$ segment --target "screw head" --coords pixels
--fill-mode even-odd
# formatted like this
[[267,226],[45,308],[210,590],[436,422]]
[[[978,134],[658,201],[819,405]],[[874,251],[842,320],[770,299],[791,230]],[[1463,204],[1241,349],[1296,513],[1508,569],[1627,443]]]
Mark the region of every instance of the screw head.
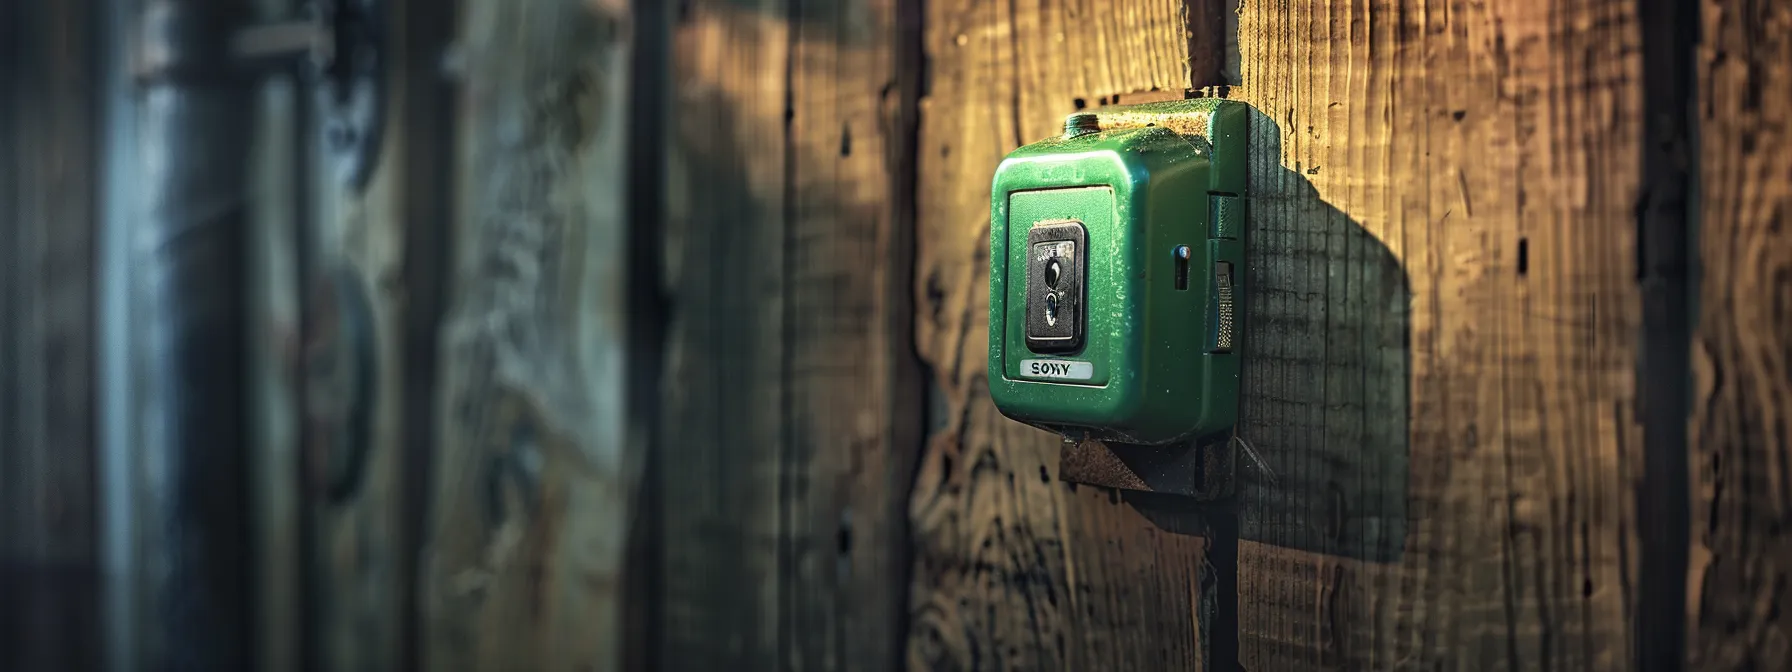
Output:
[[1093,112],[1077,112],[1066,117],[1065,124],[1064,139],[1070,139],[1100,131],[1099,117]]

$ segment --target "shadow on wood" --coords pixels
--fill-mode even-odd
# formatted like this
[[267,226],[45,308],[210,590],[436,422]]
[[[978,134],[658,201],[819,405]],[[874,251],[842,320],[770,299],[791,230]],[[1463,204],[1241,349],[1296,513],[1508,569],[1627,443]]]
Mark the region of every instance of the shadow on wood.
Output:
[[906,507],[921,426],[912,343],[908,221],[898,210],[897,181],[909,161],[895,81],[892,6],[866,2],[808,3],[771,13],[744,9],[732,0],[688,2],[674,28],[664,253],[665,361],[653,492],[661,523],[656,661],[664,670],[898,668],[909,562]]
[[[1377,562],[1398,561],[1405,545],[1409,473],[1410,295],[1405,272],[1392,252],[1359,224],[1320,198],[1301,165],[1280,166],[1280,129],[1273,120],[1256,111],[1252,121],[1251,225],[1247,231],[1246,322],[1239,438],[1250,447],[1237,455],[1236,529],[1241,538],[1283,547]],[[1205,508],[1183,498],[1128,492],[1124,498],[1157,526],[1174,533],[1200,535],[1213,521],[1200,519]]]
[[806,2],[792,1],[769,3],[764,0],[680,0],[677,4],[676,20],[685,21],[691,14],[694,6],[701,5],[708,11],[720,10],[732,14],[757,14],[765,18],[785,23],[808,38],[822,40],[844,46],[868,46],[888,37],[872,34],[880,27],[881,13],[889,10],[885,7],[874,7],[868,2],[831,0],[826,2]]

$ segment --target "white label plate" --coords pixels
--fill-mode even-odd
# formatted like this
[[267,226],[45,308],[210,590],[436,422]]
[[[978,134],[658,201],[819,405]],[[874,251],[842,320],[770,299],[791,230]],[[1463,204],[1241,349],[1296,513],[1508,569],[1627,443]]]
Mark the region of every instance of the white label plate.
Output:
[[1090,380],[1093,376],[1093,366],[1091,362],[1071,360],[1049,359],[1027,359],[1020,362],[1021,375],[1025,377],[1064,380]]

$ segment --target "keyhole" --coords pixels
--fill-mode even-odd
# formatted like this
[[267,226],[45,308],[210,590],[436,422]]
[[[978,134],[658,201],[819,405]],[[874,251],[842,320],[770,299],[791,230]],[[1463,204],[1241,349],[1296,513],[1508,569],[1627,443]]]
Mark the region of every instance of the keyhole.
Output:
[[1057,292],[1047,293],[1045,300],[1045,316],[1048,326],[1056,326],[1058,319],[1058,315],[1059,301]]
[[1044,280],[1047,286],[1056,289],[1061,275],[1061,267],[1058,259],[1054,258],[1049,260],[1044,270]]

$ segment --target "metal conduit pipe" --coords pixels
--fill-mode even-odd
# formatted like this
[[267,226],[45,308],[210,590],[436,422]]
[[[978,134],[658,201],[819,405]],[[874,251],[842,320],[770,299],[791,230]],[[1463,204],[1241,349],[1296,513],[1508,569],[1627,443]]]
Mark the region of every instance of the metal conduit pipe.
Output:
[[131,265],[129,379],[133,392],[127,427],[134,445],[127,445],[131,487],[129,510],[131,579],[118,585],[131,592],[132,614],[122,620],[134,648],[113,659],[137,670],[244,670],[254,663],[251,506],[247,490],[250,442],[249,426],[246,195],[252,82],[230,64],[229,37],[249,16],[245,0],[153,0],[145,4],[130,65],[135,82],[136,134],[135,205],[123,231]]

